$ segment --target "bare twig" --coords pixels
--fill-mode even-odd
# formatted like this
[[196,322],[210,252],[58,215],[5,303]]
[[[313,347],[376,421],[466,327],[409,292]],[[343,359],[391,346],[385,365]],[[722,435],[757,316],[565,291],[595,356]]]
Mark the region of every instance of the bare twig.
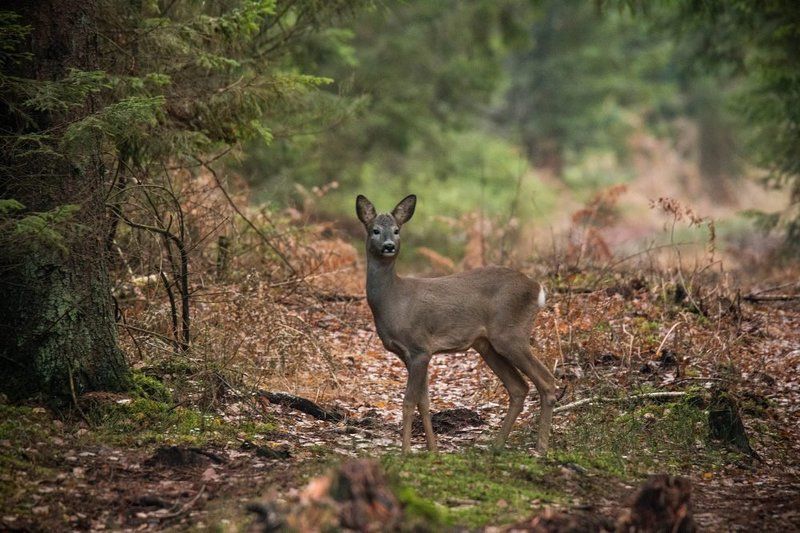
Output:
[[154,336],[166,342],[172,346],[175,340],[159,333],[141,328],[136,327],[129,324],[121,323],[123,324],[118,324],[127,329],[135,331],[149,335]]
[[176,352],[180,349],[178,338],[179,340],[178,327],[178,313],[176,303],[172,289],[172,286],[163,270],[160,270],[159,273],[162,283],[167,294],[170,306],[172,331],[174,339],[173,344]]
[[662,350],[664,345],[671,334],[675,329],[676,327],[682,323],[682,321],[678,321],[671,327],[662,340],[657,350],[656,351],[656,356],[659,356]]
[[80,406],[77,397],[72,368],[72,366],[68,359],[67,364],[68,374],[71,396],[75,407],[83,420],[91,427],[93,426],[86,414]]
[[628,346],[627,357],[627,368],[630,368],[632,363],[632,351],[635,338],[635,334],[628,332],[624,323],[623,323],[622,327],[622,331],[629,336],[630,341]]
[[182,339],[179,341],[181,349],[185,351],[189,348],[191,338],[190,331],[190,303],[189,299],[190,295],[188,283],[188,252],[183,238],[184,230],[182,211],[180,210],[181,236],[176,235],[164,227],[139,223],[130,219],[121,211],[112,206],[112,209],[119,218],[129,226],[134,228],[143,230],[162,235],[166,241],[170,241],[175,244],[179,252],[180,257],[179,288],[181,295],[182,311],[181,315],[182,323]]
[[[554,310],[554,327],[556,335],[556,338],[559,355],[559,360],[556,361],[556,365],[560,359],[561,366],[564,366],[565,362],[564,356],[562,348],[562,342],[559,330],[558,314],[560,310],[557,306]],[[555,365],[553,371],[555,373]]]
[[296,275],[297,271],[280,249],[274,245],[264,232],[259,228],[244,214],[224,187],[216,171],[208,164],[203,161],[198,159],[203,167],[207,169],[213,177],[219,190],[220,190],[233,210],[253,229],[266,245],[277,255],[290,271],[292,275]]

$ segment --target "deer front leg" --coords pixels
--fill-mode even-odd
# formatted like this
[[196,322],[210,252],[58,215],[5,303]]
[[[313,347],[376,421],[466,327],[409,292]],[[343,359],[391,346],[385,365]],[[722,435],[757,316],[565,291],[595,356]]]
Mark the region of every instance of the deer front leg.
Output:
[[427,375],[427,370],[425,373],[425,381],[422,390],[422,397],[418,405],[419,411],[421,416],[426,437],[428,451],[434,452],[438,451],[435,434],[433,430],[430,410],[429,389]]
[[[412,355],[407,359],[408,379],[403,404],[402,450],[404,454],[411,451],[411,434],[414,412],[422,400],[424,392],[427,399],[427,372],[430,355],[425,354],[423,355]],[[428,416],[427,424],[431,425],[429,411]],[[421,413],[423,417],[423,423],[425,426],[425,415]]]

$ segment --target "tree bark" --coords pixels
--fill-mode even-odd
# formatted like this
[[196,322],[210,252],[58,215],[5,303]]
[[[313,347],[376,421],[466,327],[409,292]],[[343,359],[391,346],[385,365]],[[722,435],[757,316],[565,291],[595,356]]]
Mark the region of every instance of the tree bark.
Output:
[[[48,211],[67,204],[80,206],[69,231],[64,232],[65,252],[52,245],[33,239],[0,256],[0,284],[3,296],[0,300],[0,368],[4,369],[0,390],[14,400],[39,395],[57,404],[84,392],[98,390],[122,390],[129,386],[130,379],[128,366],[118,345],[105,242],[110,227],[104,201],[108,185],[99,155],[79,163],[60,156],[37,154],[21,163],[18,159],[2,166],[18,169],[14,176],[4,175],[0,184],[0,197],[14,199],[25,205],[27,213]],[[12,75],[43,81],[59,80],[72,68],[87,70],[99,69],[96,2],[76,0],[22,1],[3,8],[16,11],[32,29],[25,46],[32,56],[30,63],[12,66]],[[88,96],[84,106],[62,113],[40,113],[35,116],[35,125],[21,120],[5,106],[1,108],[4,130],[19,133],[46,132],[53,134],[53,149],[57,151],[57,138],[67,124],[92,112],[97,103]],[[100,147],[89,146],[85,152],[100,154]],[[6,163],[14,155],[2,154]]]

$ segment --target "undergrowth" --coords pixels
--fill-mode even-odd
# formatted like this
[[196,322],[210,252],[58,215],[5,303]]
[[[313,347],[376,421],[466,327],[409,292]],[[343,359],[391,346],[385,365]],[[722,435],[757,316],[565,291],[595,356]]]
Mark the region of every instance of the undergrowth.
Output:
[[276,426],[271,420],[255,421],[247,419],[225,417],[214,411],[205,411],[175,403],[170,390],[155,377],[136,372],[133,377],[134,388],[130,396],[118,398],[101,396],[98,400],[90,400],[89,407],[83,414],[94,430],[94,437],[103,441],[120,445],[149,443],[199,445],[215,443],[224,443],[238,439],[247,440],[260,440],[275,430]]
[[575,413],[563,433],[554,433],[554,457],[562,461],[600,469],[621,477],[641,477],[652,472],[685,473],[693,469],[706,470],[715,468],[737,458],[739,454],[714,441],[709,434],[708,413],[700,396],[689,394],[676,401],[661,403],[635,403],[619,405],[600,404],[582,408]]
[[258,441],[266,438],[277,429],[274,421],[267,419],[259,421],[241,417],[228,417],[216,412],[207,412],[175,403],[169,390],[159,379],[136,372],[133,376],[133,388],[128,395],[103,393],[85,394],[79,402],[80,409],[64,414],[64,421],[43,408],[0,404],[0,441],[14,442],[18,447],[31,446],[57,434],[67,439],[72,435],[57,431],[66,424],[82,426],[84,430],[75,432],[85,444],[104,443],[115,445],[180,444],[190,445],[223,444],[238,440]]

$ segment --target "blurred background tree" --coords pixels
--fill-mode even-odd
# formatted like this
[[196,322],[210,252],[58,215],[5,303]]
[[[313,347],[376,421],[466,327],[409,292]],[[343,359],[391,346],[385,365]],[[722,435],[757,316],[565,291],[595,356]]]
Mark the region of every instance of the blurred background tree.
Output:
[[[691,55],[687,56],[687,63],[697,69],[711,70],[716,79],[738,84],[732,105],[739,120],[737,124],[748,150],[749,162],[768,172],[764,179],[767,185],[788,190],[791,200],[785,209],[754,213],[766,229],[780,228],[785,237],[785,251],[796,258],[800,253],[800,52],[800,4],[789,0],[781,0],[760,4],[739,0],[727,1],[717,0],[708,2],[682,1],[655,16],[655,24],[665,24],[680,40],[687,42]],[[645,4],[633,3],[634,11],[641,11],[642,18],[649,18]]]
[[[562,182],[583,201],[596,189],[632,179],[631,138],[636,132],[667,140],[667,145],[701,167],[697,186],[716,202],[732,202],[731,188],[741,171],[741,142],[734,127],[731,107],[733,82],[690,67],[696,41],[704,33],[700,27],[684,42],[649,18],[633,16],[627,9],[608,9],[599,4],[575,1],[409,2],[366,10],[347,28],[334,29],[335,47],[316,46],[294,59],[336,80],[323,91],[325,99],[313,127],[287,127],[268,145],[250,145],[239,169],[265,201],[298,205],[306,203],[309,188],[332,182],[337,186],[314,211],[349,218],[353,193],[366,191],[380,205],[388,205],[412,189],[420,195],[421,204],[456,217],[477,211],[501,217],[510,212],[525,220],[544,220],[563,193],[550,177]],[[440,223],[418,221],[415,228],[431,245],[456,255],[463,244],[442,236]],[[675,9],[660,5],[652,17],[675,16]],[[612,161],[606,165],[594,164],[597,159]]]

